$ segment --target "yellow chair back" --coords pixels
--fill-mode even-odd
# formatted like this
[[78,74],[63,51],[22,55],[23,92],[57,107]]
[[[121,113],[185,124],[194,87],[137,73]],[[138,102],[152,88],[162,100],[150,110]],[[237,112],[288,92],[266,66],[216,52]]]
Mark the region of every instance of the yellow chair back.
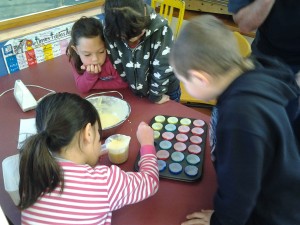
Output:
[[155,9],[158,7],[159,7],[159,14],[163,17],[168,20],[169,27],[170,26],[171,26],[173,18],[174,17],[175,17],[177,10],[174,11],[174,7],[176,9],[178,9],[178,15],[177,22],[175,26],[175,30],[173,31],[175,39],[178,35],[183,21],[185,9],[185,1],[181,0],[152,0],[151,5],[151,7]]
[[240,51],[241,55],[244,57],[246,57],[250,55],[251,53],[251,47],[249,42],[243,35],[236,31],[233,32],[233,33],[237,41]]

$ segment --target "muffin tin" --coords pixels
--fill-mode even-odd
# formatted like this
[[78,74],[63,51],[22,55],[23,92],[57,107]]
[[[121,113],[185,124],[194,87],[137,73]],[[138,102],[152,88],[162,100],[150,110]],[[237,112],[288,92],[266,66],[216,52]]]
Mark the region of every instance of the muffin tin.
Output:
[[[164,178],[182,181],[191,182],[199,180],[202,175],[203,164],[205,147],[206,145],[207,125],[205,121],[201,119],[196,119],[164,115],[158,115],[151,118],[150,125],[154,131],[156,154],[158,159],[159,173],[161,178]],[[137,172],[139,168],[138,163],[141,155],[138,155],[134,167]]]

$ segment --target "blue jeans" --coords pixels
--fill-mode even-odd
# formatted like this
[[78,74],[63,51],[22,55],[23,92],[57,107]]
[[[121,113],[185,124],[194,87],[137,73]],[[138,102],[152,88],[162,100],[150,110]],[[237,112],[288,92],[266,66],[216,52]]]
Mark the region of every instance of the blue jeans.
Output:
[[181,90],[179,85],[178,88],[174,91],[167,95],[171,96],[170,97],[170,99],[175,101],[178,102],[180,101],[181,94]]

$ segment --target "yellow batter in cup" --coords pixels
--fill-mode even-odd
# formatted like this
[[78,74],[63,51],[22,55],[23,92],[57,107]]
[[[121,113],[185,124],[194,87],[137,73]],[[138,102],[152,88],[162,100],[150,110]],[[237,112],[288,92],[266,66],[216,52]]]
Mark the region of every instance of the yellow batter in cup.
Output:
[[120,134],[116,134],[107,138],[105,142],[106,147],[108,151],[108,156],[111,163],[116,164],[121,164],[127,161],[128,157],[129,145],[131,137],[129,136],[124,135]]

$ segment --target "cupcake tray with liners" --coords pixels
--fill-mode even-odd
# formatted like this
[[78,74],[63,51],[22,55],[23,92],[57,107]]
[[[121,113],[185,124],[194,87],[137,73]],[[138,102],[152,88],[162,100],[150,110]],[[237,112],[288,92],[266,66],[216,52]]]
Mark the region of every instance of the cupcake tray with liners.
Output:
[[[163,115],[157,115],[150,120],[150,125],[154,131],[156,154],[158,159],[159,173],[160,177],[170,179],[189,182],[197,181],[201,178],[203,166],[204,154],[206,144],[207,124],[201,119],[196,119]],[[134,167],[137,172],[139,168],[138,163],[140,155],[138,155]]]

